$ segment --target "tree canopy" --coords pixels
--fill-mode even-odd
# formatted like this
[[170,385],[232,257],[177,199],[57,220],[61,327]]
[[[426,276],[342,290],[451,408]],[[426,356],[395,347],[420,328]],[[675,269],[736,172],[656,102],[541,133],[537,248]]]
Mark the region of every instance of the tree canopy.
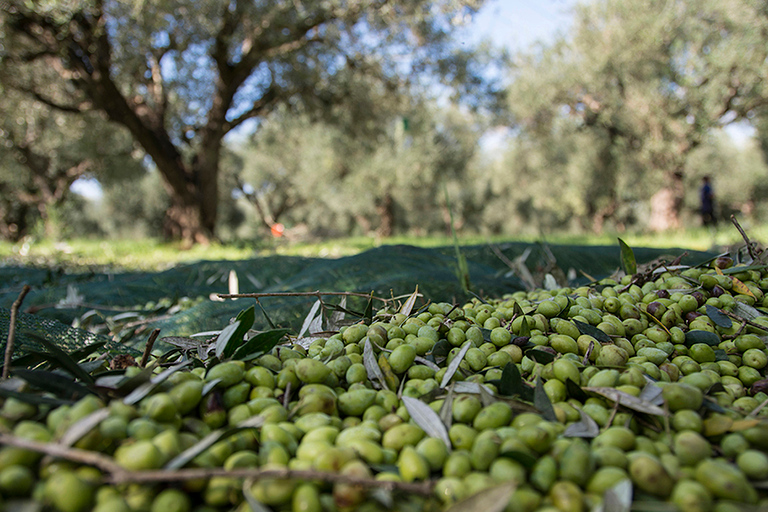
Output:
[[[215,233],[219,192],[219,172],[224,136],[282,106],[326,113],[342,102],[375,89],[381,95],[396,96],[426,85],[432,76],[463,83],[464,90],[483,83],[474,77],[479,60],[474,60],[450,38],[454,27],[481,6],[481,0],[401,1],[370,0],[236,1],[209,0],[191,3],[183,0],[88,0],[81,2],[50,0],[33,3],[11,0],[3,3],[3,66],[17,71],[6,83],[52,109],[71,113],[97,111],[124,128],[153,161],[172,200],[167,219],[167,231],[191,243],[208,241]],[[346,111],[343,117],[356,126],[364,125],[367,112]],[[54,72],[65,95],[49,94],[50,72]]]
[[552,45],[517,56],[509,97],[510,109],[523,137],[542,148],[557,138],[561,141],[571,133],[593,146],[593,157],[584,163],[590,167],[576,192],[582,194],[586,210],[597,226],[618,211],[628,192],[656,188],[684,169],[687,156],[711,135],[712,131],[734,121],[750,119],[768,105],[768,94],[763,77],[768,75],[768,9],[765,2],[754,0],[633,1],[600,0],[577,7],[573,31]]

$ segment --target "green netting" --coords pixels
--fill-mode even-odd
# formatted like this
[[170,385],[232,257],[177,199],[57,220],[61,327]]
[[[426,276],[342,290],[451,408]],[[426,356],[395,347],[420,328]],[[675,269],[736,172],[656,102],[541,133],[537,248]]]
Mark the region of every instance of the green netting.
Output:
[[[8,311],[24,283],[33,287],[21,310],[37,311],[34,315],[22,315],[24,328],[45,335],[67,349],[76,348],[93,341],[96,335],[68,327],[92,309],[104,316],[145,309],[146,302],[164,299],[175,304],[182,297],[207,297],[191,308],[144,315],[143,332],[160,327],[163,336],[182,336],[204,331],[222,329],[237,312],[255,302],[251,299],[215,303],[206,298],[213,293],[226,293],[229,273],[234,270],[238,276],[241,292],[334,291],[372,292],[384,298],[412,293],[417,283],[425,298],[437,301],[455,302],[467,300],[456,275],[456,260],[453,246],[429,249],[399,245],[376,248],[357,255],[335,259],[272,256],[240,261],[209,261],[180,265],[164,272],[88,273],[67,273],[55,270],[14,267],[0,267],[0,309],[0,335],[3,345],[7,337]],[[462,252],[467,259],[473,292],[482,297],[498,297],[524,288],[524,283],[502,259],[514,260],[529,251],[524,265],[535,275],[551,270],[553,261],[566,275],[576,276],[568,283],[573,286],[590,282],[581,272],[598,279],[611,274],[619,267],[619,246],[544,246],[539,244],[505,243],[492,248],[486,245],[463,247]],[[298,329],[316,297],[267,297],[260,302],[276,324]],[[636,260],[642,264],[664,256],[670,260],[682,254],[685,250],[635,248]],[[698,264],[714,255],[689,250],[682,263]],[[145,335],[127,340],[127,347],[140,348],[146,339]],[[365,304],[364,298],[348,301],[348,308],[362,310]],[[269,326],[259,314],[255,328],[264,329]],[[78,302],[78,307],[66,307],[68,293],[71,303]],[[339,299],[329,298],[329,302],[337,303]],[[21,339],[21,346],[31,341]],[[111,348],[121,347],[113,341]]]
[[[14,357],[22,355],[31,351],[46,351],[46,349],[35,337],[39,337],[55,341],[60,348],[67,352],[71,352],[87,345],[98,343],[105,343],[105,349],[113,352],[126,353],[138,353],[130,347],[115,341],[108,337],[70,326],[59,321],[29,314],[20,313],[16,320],[16,331],[14,339]],[[3,337],[2,350],[4,354],[10,321],[10,310],[2,308],[0,312],[0,333]]]

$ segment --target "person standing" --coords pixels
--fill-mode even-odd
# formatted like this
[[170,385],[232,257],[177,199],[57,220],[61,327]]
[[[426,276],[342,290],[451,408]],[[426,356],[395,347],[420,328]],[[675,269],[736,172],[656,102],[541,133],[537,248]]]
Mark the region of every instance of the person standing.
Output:
[[709,175],[702,178],[702,185],[700,191],[701,213],[703,226],[714,226],[717,222],[714,209],[714,193]]

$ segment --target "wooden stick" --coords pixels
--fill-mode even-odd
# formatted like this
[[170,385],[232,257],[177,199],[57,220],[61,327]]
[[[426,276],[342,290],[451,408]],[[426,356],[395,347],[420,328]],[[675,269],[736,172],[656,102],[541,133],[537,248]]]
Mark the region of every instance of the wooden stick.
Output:
[[257,479],[271,478],[276,479],[319,480],[324,482],[357,485],[366,488],[376,487],[424,495],[429,495],[433,492],[434,481],[427,481],[416,483],[378,480],[366,477],[358,477],[336,473],[307,470],[294,470],[287,468],[264,469],[254,468],[236,468],[228,470],[222,467],[212,468],[185,468],[173,470],[159,470],[129,471],[119,465],[111,458],[97,452],[67,447],[59,444],[38,442],[10,435],[0,434],[0,445],[9,445],[96,467],[108,473],[104,478],[105,483],[115,485],[125,483],[142,483],[175,482],[210,478],[216,476]]
[[146,366],[154,344],[160,333],[161,329],[154,329],[150,335],[145,346],[145,349],[139,365],[142,369]]
[[[353,296],[365,298],[371,298],[370,294],[354,292],[325,292],[316,291],[312,292],[276,292],[254,293],[228,294],[217,293],[216,295],[222,299],[241,298],[260,298],[264,297],[309,296],[316,296],[320,298],[323,296]],[[390,302],[390,299],[386,299],[374,296],[372,298],[385,303]]]
[[30,286],[25,284],[22,289],[18,297],[11,306],[8,334],[6,348],[4,356],[4,364],[2,372],[2,380],[8,379],[15,340],[15,331],[18,312],[24,299],[31,289]]

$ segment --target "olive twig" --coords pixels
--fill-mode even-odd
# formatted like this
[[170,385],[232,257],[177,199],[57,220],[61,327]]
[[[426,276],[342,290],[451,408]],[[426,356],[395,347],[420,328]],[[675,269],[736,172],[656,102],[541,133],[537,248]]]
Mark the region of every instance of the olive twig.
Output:
[[732,222],[740,233],[745,242],[748,252],[753,261],[758,261],[758,257],[759,255],[755,253],[752,243],[734,215],[732,214],[730,218]]
[[7,340],[4,358],[4,363],[2,373],[2,380],[8,379],[15,339],[15,329],[18,312],[24,299],[31,289],[30,286],[25,284],[22,289],[17,299],[13,303],[11,308]]
[[323,296],[352,296],[366,298],[372,298],[385,303],[390,302],[390,299],[382,298],[368,294],[356,292],[328,292],[314,291],[312,292],[273,292],[251,293],[226,294],[220,293],[215,294],[222,299],[247,298],[280,297],[295,296],[316,296],[319,300]]
[[150,335],[145,346],[145,349],[139,365],[142,369],[146,366],[154,344],[160,333],[160,329],[154,329]]
[[160,470],[126,471],[121,468],[121,472],[114,472],[104,478],[110,484],[134,483],[175,482],[221,477],[249,479],[257,480],[266,478],[275,479],[285,479],[311,481],[318,481],[356,485],[366,488],[378,487],[393,491],[397,490],[401,491],[429,496],[433,490],[434,482],[429,480],[419,483],[378,480],[371,478],[359,477],[332,472],[326,472],[310,470],[296,470],[288,468],[273,468],[269,469],[251,468],[188,468],[173,470]]

